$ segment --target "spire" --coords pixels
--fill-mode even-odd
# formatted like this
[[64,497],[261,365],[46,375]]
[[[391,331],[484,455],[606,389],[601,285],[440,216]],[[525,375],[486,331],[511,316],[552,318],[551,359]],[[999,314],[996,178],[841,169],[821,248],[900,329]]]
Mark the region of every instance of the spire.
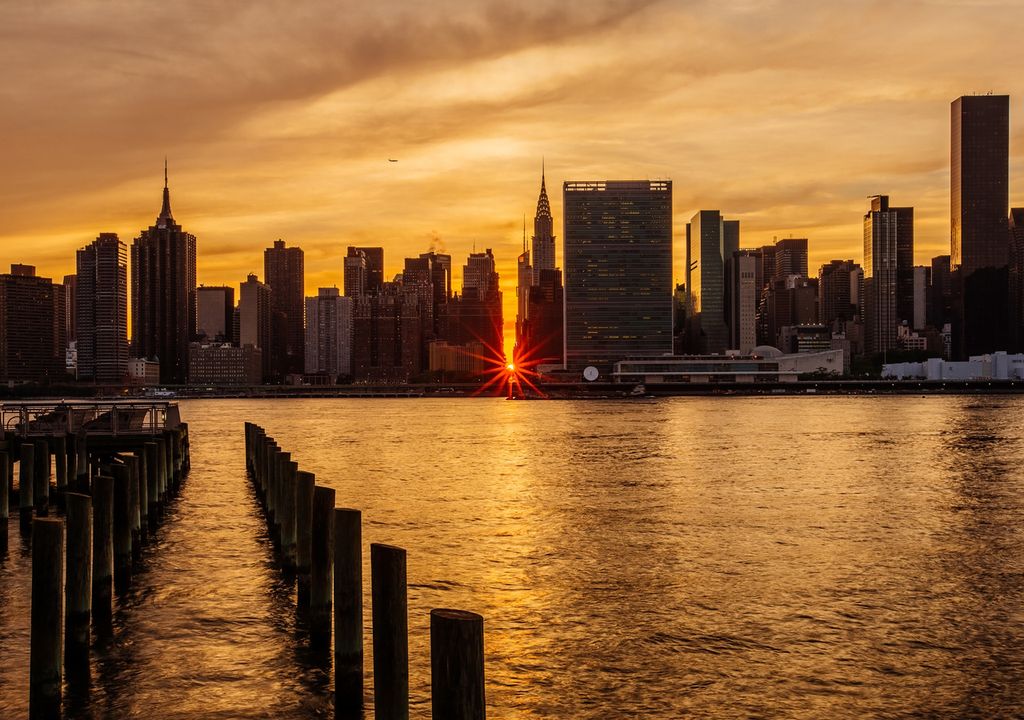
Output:
[[163,200],[160,215],[158,216],[156,226],[159,228],[164,228],[173,223],[173,218],[170,206],[168,180],[168,168],[167,159],[165,155],[165,182],[163,190]]
[[550,204],[546,190],[545,177],[545,165],[543,157],[542,159],[542,180],[539,198],[538,201],[536,214],[538,218],[542,217],[551,218]]

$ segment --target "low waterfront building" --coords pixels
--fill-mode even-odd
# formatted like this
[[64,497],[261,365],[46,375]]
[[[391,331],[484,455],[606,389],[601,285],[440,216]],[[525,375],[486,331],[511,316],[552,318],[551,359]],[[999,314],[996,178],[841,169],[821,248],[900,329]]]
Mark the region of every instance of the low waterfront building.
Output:
[[724,383],[797,382],[800,375],[813,374],[841,376],[844,372],[844,355],[842,349],[790,354],[784,354],[772,347],[759,346],[749,355],[668,355],[656,358],[626,359],[615,364],[612,376],[615,382],[646,384],[669,383]]
[[126,367],[126,372],[129,384],[137,386],[155,386],[160,384],[160,362],[156,360],[152,360],[143,358],[130,358]]
[[920,379],[936,381],[947,380],[955,381],[974,380],[1024,380],[1024,354],[1008,354],[1002,350],[995,353],[970,357],[967,361],[948,361],[937,357],[921,362],[911,362],[887,364],[883,366],[882,378],[901,380],[908,379]]
[[227,386],[260,384],[262,377],[263,350],[248,344],[241,347],[234,346],[229,343],[193,343],[190,348],[189,359],[189,382],[194,385]]

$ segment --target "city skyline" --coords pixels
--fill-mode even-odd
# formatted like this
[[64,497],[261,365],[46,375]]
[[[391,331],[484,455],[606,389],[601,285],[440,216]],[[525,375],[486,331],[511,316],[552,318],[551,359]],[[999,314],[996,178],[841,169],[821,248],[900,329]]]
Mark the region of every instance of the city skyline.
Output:
[[[400,271],[403,259],[433,248],[458,256],[493,246],[505,296],[506,338],[514,322],[515,260],[521,246],[521,217],[532,214],[542,157],[551,189],[568,179],[673,179],[677,251],[681,227],[699,209],[713,207],[742,222],[746,247],[789,236],[810,238],[812,268],[836,258],[857,258],[864,196],[885,193],[917,209],[915,265],[949,252],[949,100],[988,89],[1011,94],[1011,178],[1022,176],[1018,92],[1012,67],[1013,38],[1003,31],[1022,11],[1009,5],[906,4],[887,9],[888,24],[851,42],[835,35],[863,18],[864,4],[792,13],[755,2],[718,7],[671,3],[603,3],[585,13],[541,3],[528,9],[442,8],[433,17],[390,7],[382,16],[354,12],[345,29],[315,13],[291,15],[267,5],[238,13],[143,9],[129,15],[88,5],[63,15],[5,7],[3,27],[24,29],[5,38],[9,93],[19,98],[19,113],[0,128],[17,139],[9,158],[10,173],[0,180],[4,248],[31,246],[40,274],[58,278],[69,269],[67,254],[104,231],[128,238],[151,221],[160,159],[170,154],[176,212],[200,241],[199,283],[234,285],[259,266],[258,251],[278,237],[307,251],[306,296],[322,286],[341,285],[341,258],[347,245],[388,247],[387,276]],[[193,108],[189,123],[174,123],[136,115],[153,88]],[[250,46],[272,45],[281,57],[261,47],[239,56],[204,50],[236,24],[246,28]],[[439,57],[399,50],[428,29],[448,35],[452,45]],[[156,56],[118,51],[118,47],[145,47],[154,30],[181,34],[182,42]],[[43,63],[46,44],[71,31],[76,39],[58,59]],[[679,48],[676,28],[702,29],[700,40]],[[563,218],[560,193],[550,193],[557,236]],[[88,113],[57,113],[57,106],[88,108]],[[676,252],[675,279],[681,281],[683,253]],[[1010,206],[1024,204],[1012,180]],[[280,23],[297,39],[294,46],[276,29]]]

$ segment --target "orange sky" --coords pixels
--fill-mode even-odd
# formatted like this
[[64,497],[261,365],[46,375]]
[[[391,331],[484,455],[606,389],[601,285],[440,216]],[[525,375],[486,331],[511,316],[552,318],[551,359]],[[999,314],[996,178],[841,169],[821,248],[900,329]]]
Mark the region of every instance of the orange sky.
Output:
[[991,91],[1011,94],[1011,203],[1024,204],[1017,180],[1024,176],[1020,34],[1024,4],[1011,0],[828,3],[774,0],[454,2],[335,1],[216,3],[194,0],[165,3],[80,1],[0,4],[0,135],[4,140],[0,178],[0,264],[28,262],[55,278],[73,270],[74,250],[107,230],[130,242],[159,212],[163,156],[169,155],[175,219],[198,237],[200,283],[237,285],[250,270],[262,274],[262,249],[280,237],[306,251],[307,290],[340,283],[346,245],[383,245],[389,275],[400,270],[403,258],[433,247],[452,253],[459,287],[462,262],[473,246],[495,249],[505,295],[507,335],[514,323],[514,268],[524,212],[532,219],[544,156],[557,233],[561,237],[561,181],[568,179],[672,178],[675,192],[676,277],[682,276],[684,223],[700,208],[716,208],[741,221],[742,245],[757,246],[777,236],[810,237],[812,268],[834,257],[861,259],[861,221],[868,194],[885,193],[917,210],[917,262],[948,251],[949,102],[960,94]]

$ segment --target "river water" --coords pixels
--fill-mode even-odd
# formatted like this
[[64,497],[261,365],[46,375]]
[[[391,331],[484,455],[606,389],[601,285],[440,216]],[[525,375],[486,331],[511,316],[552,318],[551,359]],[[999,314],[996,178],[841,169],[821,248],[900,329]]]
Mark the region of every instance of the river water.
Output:
[[[454,606],[484,615],[489,718],[720,718],[1007,717],[1024,715],[1024,401],[1014,397],[787,397],[783,398],[677,398],[630,401],[507,402],[499,399],[183,401],[180,410],[190,426],[193,470],[116,615],[115,641],[93,652],[91,688],[65,693],[69,717],[310,718],[331,716],[331,660],[308,652],[304,624],[295,611],[292,588],[276,570],[243,462],[243,420],[258,422],[320,483],[336,488],[338,505],[363,509],[365,542],[387,542],[408,548],[411,714],[429,718],[429,609]],[[29,549],[10,522],[8,552],[0,561],[0,717],[23,717],[27,708]],[[368,549],[364,567],[368,690],[372,679]]]

